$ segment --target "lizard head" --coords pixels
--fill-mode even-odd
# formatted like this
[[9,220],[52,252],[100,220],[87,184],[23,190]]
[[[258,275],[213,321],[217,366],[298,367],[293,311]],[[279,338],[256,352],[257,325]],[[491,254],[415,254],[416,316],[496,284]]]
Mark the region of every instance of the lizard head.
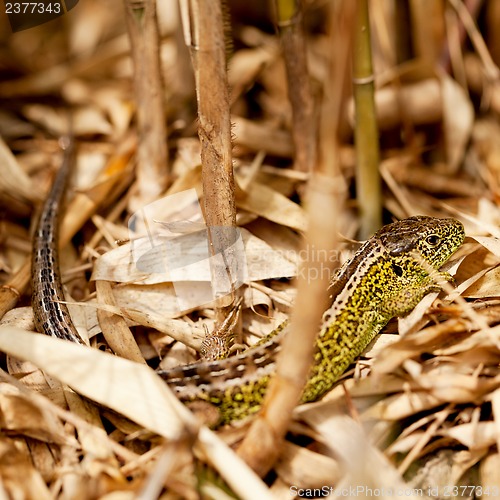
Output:
[[378,237],[390,255],[396,256],[415,251],[419,252],[426,261],[436,269],[440,268],[462,244],[465,236],[464,228],[461,222],[453,218],[442,219],[424,216],[415,216],[385,226],[374,235]]

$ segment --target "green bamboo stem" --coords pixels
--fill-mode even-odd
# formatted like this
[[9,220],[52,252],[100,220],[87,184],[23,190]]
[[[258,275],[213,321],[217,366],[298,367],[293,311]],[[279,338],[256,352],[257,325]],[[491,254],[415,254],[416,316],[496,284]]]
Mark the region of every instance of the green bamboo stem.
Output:
[[378,131],[374,99],[374,79],[372,63],[368,4],[367,0],[358,0],[355,24],[353,63],[353,88],[356,118],[355,123],[355,143],[357,160],[356,179],[357,198],[360,216],[360,239],[366,239],[382,225],[382,200],[381,179],[379,171],[379,148]]

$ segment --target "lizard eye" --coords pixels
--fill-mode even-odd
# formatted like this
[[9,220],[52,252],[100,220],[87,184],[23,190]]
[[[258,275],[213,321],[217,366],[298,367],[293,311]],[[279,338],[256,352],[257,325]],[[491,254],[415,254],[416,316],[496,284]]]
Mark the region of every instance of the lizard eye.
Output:
[[426,239],[426,241],[430,246],[434,247],[438,245],[440,243],[441,239],[438,235],[434,234],[431,234],[433,235],[429,235]]

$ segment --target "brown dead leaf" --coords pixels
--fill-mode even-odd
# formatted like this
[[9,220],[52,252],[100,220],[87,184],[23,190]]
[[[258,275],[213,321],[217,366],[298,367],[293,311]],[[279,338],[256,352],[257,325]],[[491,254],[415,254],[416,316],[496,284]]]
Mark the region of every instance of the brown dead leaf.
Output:
[[494,390],[500,386],[500,375],[496,377],[490,378],[462,374],[452,368],[447,366],[442,368],[438,367],[425,373],[421,373],[418,379],[418,383],[437,399],[443,402],[457,403],[457,404],[480,400],[486,394]]
[[53,496],[47,487],[44,480],[32,464],[29,456],[26,450],[22,451],[11,442],[5,439],[0,439],[0,475],[2,482],[2,494],[9,498],[36,498],[42,500],[51,500]]
[[[93,280],[103,280],[148,285],[169,282],[194,282],[192,293],[195,286],[200,286],[200,282],[211,282],[210,270],[207,259],[207,248],[200,247],[200,233],[182,234],[182,246],[190,248],[190,257],[188,261],[172,256],[170,250],[177,250],[175,237],[170,243],[166,240],[159,240],[157,245],[152,245],[150,239],[142,238],[121,246],[104,254],[96,261],[92,277]],[[247,278],[251,281],[294,276],[297,271],[295,264],[286,258],[279,252],[272,249],[267,243],[241,227],[240,231],[245,252],[244,258],[246,262]],[[184,267],[172,267],[177,262]]]
[[179,437],[185,425],[194,425],[185,407],[168,390],[165,384],[148,367],[119,358],[95,349],[86,348],[69,342],[23,331],[12,327],[0,327],[0,349],[10,354],[32,362],[79,393],[122,414],[164,437],[175,439]]
[[373,373],[376,377],[378,374],[391,373],[407,359],[418,356],[424,352],[428,352],[438,345],[442,341],[452,335],[463,333],[467,326],[460,320],[451,320],[445,323],[429,327],[422,331],[414,333],[389,346],[381,353],[373,367]]
[[364,418],[370,418],[390,420],[397,420],[405,418],[419,412],[435,408],[443,404],[443,401],[432,395],[426,392],[407,392],[388,396],[368,409],[363,415]]
[[31,401],[25,395],[20,394],[18,390],[7,384],[0,384],[0,391],[1,427],[7,433],[23,435],[37,439],[46,442],[51,443],[71,445],[77,449],[78,443],[65,433],[63,426],[59,420]]
[[288,442],[286,441],[276,467],[276,471],[286,484],[300,485],[301,488],[319,488],[325,484],[325,478],[329,478],[329,480],[332,484],[336,483],[341,476],[341,471],[338,462],[334,459]]
[[[108,407],[167,439],[180,440],[186,430],[194,431],[199,427],[194,417],[169,390],[162,380],[148,367],[93,349],[88,348],[65,341],[28,332],[12,327],[2,326],[0,330],[0,350],[24,359],[28,359],[84,396]],[[210,431],[204,427],[199,430],[197,442],[200,449],[217,468],[234,490],[243,498],[250,498],[248,491],[258,492],[260,498],[269,498],[267,489],[256,475],[225,445]]]
[[0,191],[7,193],[16,195],[23,200],[32,200],[34,195],[37,200],[36,194],[33,191],[30,179],[23,170],[14,156],[1,137],[0,138],[0,163],[1,167],[0,184]]
[[493,452],[481,461],[480,468],[481,483],[484,489],[489,489],[493,492],[496,487],[500,493],[500,454]]
[[496,443],[497,436],[494,422],[490,421],[486,422],[472,423],[458,425],[439,432],[440,435],[451,437],[459,442],[471,450],[478,450],[487,448]]
[[473,240],[474,239],[484,247],[487,249],[497,257],[500,258],[500,240],[494,237],[472,236]]
[[293,153],[293,147],[291,135],[288,131],[276,129],[272,124],[268,123],[257,124],[248,120],[238,117],[231,117],[232,125],[232,130],[235,137],[235,144],[256,151],[264,151],[271,155],[287,157],[291,157]]

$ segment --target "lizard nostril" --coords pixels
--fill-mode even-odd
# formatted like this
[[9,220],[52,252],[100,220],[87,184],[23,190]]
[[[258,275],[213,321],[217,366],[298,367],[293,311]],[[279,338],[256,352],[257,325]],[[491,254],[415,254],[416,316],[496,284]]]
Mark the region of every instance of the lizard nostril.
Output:
[[392,267],[394,272],[398,277],[402,277],[403,275],[403,271],[402,267],[396,264],[393,264]]

